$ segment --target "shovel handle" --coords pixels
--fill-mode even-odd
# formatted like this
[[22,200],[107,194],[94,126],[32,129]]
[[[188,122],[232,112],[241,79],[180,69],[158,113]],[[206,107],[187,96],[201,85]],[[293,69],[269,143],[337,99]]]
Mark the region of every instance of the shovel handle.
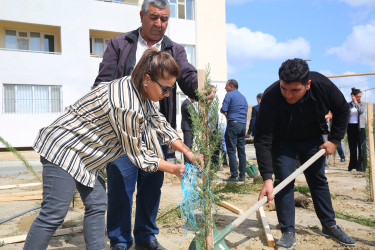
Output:
[[[301,166],[298,168],[290,175],[274,188],[273,191],[272,195],[274,196],[275,195],[293,180],[301,173],[305,170],[311,165],[325,153],[325,149],[321,149]],[[263,198],[258,201],[248,210],[244,212],[244,214],[239,217],[233,222],[231,223],[234,228],[235,228],[251,215],[253,213],[256,211],[263,205],[267,202],[267,198],[265,195]]]

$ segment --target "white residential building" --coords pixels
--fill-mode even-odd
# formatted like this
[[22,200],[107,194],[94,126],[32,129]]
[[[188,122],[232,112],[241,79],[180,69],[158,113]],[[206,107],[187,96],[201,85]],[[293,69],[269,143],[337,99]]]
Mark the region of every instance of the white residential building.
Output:
[[[103,52],[109,39],[119,34],[138,28],[140,24],[140,6],[143,0],[59,0],[0,0],[0,135],[14,147],[30,147],[40,128],[49,124],[63,112],[64,107],[71,104],[89,91],[97,75]],[[171,16],[166,34],[174,41],[185,46],[190,61],[198,69],[204,69],[210,63],[212,83],[218,86],[218,94],[221,102],[226,94],[224,88],[227,76],[225,24],[225,0],[171,0]],[[181,104],[185,96],[180,92],[177,97]],[[178,122],[180,119],[180,113],[178,108]]]

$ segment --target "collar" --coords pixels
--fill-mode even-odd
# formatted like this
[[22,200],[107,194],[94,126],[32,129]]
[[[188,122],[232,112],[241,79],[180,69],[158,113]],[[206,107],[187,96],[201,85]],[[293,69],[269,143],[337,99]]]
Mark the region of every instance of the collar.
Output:
[[[132,31],[126,34],[124,38],[126,40],[130,43],[135,43],[138,41],[139,31],[140,33],[140,28],[137,29]],[[162,51],[169,49],[173,47],[173,43],[171,39],[168,36],[164,35],[162,41],[161,40],[161,45]]]
[[159,48],[160,47],[164,37],[153,45],[152,46],[148,46],[146,39],[145,41],[144,38],[141,36],[140,31],[140,27],[138,30],[138,39],[137,39],[140,43],[146,47],[155,47]]

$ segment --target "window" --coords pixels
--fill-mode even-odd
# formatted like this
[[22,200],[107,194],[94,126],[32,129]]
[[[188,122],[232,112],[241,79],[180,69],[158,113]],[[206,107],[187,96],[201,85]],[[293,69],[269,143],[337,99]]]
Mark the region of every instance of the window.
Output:
[[191,45],[184,45],[185,51],[186,49],[187,58],[190,64],[193,64],[191,65],[195,66],[195,47]]
[[51,52],[55,52],[55,39],[54,35],[46,34],[39,32],[22,31],[12,30],[5,30],[5,48],[12,49],[25,50],[38,51]]
[[193,20],[194,18],[193,11],[194,7],[193,0],[170,0],[170,16],[173,18],[184,19],[189,20]]
[[100,38],[90,37],[90,53],[93,54],[102,56],[107,47],[107,44],[110,39],[108,38]]
[[62,111],[62,99],[61,86],[55,85],[31,85],[9,84],[3,84],[3,113],[54,113]]

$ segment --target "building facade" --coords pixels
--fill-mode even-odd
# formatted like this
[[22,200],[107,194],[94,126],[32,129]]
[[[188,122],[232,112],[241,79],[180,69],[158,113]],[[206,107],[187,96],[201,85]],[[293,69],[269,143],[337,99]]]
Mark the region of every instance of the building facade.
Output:
[[[31,147],[39,129],[49,124],[61,114],[66,106],[71,104],[89,91],[97,75],[100,62],[108,40],[117,35],[137,28],[141,25],[139,13],[143,0],[68,0],[62,1],[40,0],[0,0],[0,135],[14,147]],[[174,41],[186,47],[189,61],[199,69],[203,69],[210,63],[212,84],[217,85],[219,98],[221,102],[225,95],[224,89],[227,75],[225,26],[225,0],[170,0],[171,8],[171,16],[166,34]],[[185,98],[181,91],[178,91],[178,100],[181,104]],[[178,121],[181,113],[178,108]]]

